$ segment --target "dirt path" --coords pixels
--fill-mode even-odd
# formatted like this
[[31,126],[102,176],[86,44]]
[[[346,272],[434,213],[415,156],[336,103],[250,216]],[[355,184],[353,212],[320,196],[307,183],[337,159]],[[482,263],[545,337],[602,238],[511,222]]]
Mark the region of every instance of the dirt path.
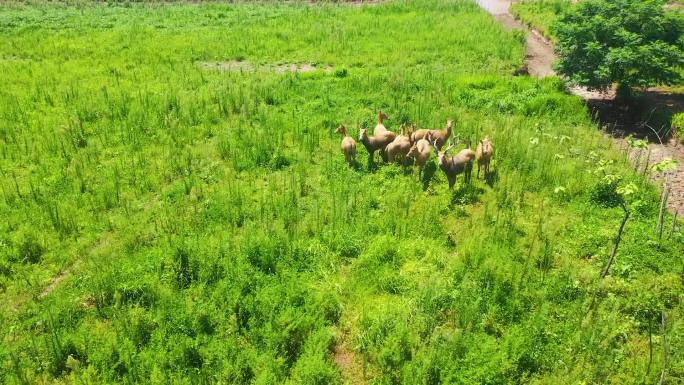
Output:
[[[554,73],[551,67],[553,62],[556,58],[552,44],[540,34],[533,31],[528,31],[526,39],[526,67],[527,71],[531,76],[538,77],[552,76]],[[515,19],[509,11],[510,2],[505,0],[476,0],[477,4],[491,14],[505,26],[507,30],[519,29],[523,30],[526,29],[524,25]]]
[[362,365],[360,360],[354,352],[346,347],[346,342],[335,346],[333,354],[333,360],[340,370],[344,380],[344,385],[363,385],[367,384],[367,380],[364,378]]
[[[609,128],[608,133],[618,146],[624,147],[624,136],[630,134],[649,139],[650,164],[669,157],[678,161],[679,165],[676,170],[670,172],[668,176],[671,187],[671,193],[667,203],[671,211],[684,215],[684,147],[675,140],[666,139],[662,146],[655,136],[643,131],[643,122],[615,115],[614,111],[609,111],[607,120],[604,116],[599,117],[602,127]],[[509,10],[511,0],[475,0],[477,4],[491,14],[509,30],[516,29],[527,30],[526,45],[526,59],[525,63],[527,71],[532,77],[543,77],[555,75],[551,65],[556,58],[553,44],[536,31],[528,29],[513,17]],[[617,110],[612,104],[614,92],[602,93],[591,91],[581,87],[570,87],[569,92],[587,101],[593,116],[597,116],[601,107]],[[664,107],[676,113],[684,111],[684,100],[653,89],[648,91],[646,100],[657,106]],[[652,179],[662,180],[663,175],[652,175]]]

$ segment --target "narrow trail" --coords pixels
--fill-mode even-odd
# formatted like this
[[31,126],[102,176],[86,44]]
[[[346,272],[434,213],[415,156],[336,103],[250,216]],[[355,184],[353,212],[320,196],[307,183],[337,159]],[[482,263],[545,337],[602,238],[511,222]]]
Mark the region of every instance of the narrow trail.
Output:
[[[651,164],[667,158],[678,160],[679,164],[676,170],[668,172],[667,176],[671,190],[667,204],[670,210],[684,216],[684,146],[680,145],[675,139],[669,139],[662,144],[652,135],[648,132],[643,132],[642,127],[637,127],[639,122],[626,120],[629,124],[624,124],[625,120],[618,116],[610,116],[615,120],[600,118],[602,127],[608,128],[607,133],[613,140],[616,145],[623,148],[625,144],[624,135],[633,134],[638,137],[644,137],[649,140],[650,160]],[[530,76],[541,78],[555,75],[552,66],[557,57],[552,43],[535,30],[529,29],[513,17],[510,11],[511,0],[475,0],[478,5],[497,19],[508,30],[518,29],[527,31],[526,40],[526,54],[525,65]],[[611,92],[603,93],[588,90],[582,87],[570,87],[569,92],[585,100],[592,110],[592,114],[598,114],[603,106],[612,108],[612,101],[615,95]],[[647,93],[647,100],[665,106],[675,112],[684,112],[684,98],[654,89],[650,89]],[[663,180],[664,175],[652,174],[651,179],[655,182]],[[631,160],[635,158],[635,154],[628,154]]]
[[338,367],[344,380],[344,385],[364,385],[368,383],[367,379],[364,377],[362,365],[359,358],[353,350],[348,348],[345,341],[341,344],[337,344],[334,349],[333,356],[333,360]]
[[[556,58],[552,44],[540,34],[529,30],[526,37],[526,58],[525,62],[527,71],[531,76],[538,77],[553,76],[552,63]],[[506,0],[476,0],[477,4],[491,14],[509,30],[519,29],[522,30],[526,29],[524,25],[514,18],[509,11],[510,2]]]

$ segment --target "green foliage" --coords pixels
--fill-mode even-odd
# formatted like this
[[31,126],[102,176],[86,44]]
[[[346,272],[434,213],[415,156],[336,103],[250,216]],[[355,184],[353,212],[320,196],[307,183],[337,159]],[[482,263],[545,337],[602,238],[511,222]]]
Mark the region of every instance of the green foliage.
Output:
[[572,4],[571,0],[525,0],[512,3],[510,9],[512,14],[523,22],[539,31],[548,38],[554,38],[551,34],[551,26],[558,18],[562,14],[566,12],[571,8]]
[[561,17],[551,30],[557,41],[556,48],[561,57],[555,69],[574,83],[593,89],[606,89],[617,83],[620,89],[627,92],[634,88],[644,88],[649,86],[677,84],[681,79],[680,69],[684,62],[684,15],[676,10],[664,10],[664,0],[633,1],[629,0],[608,1],[604,0],[589,0],[580,2]]
[[678,161],[674,159],[670,158],[665,158],[660,161],[654,163],[651,165],[651,169],[656,172],[665,172],[669,171],[674,170],[676,169],[678,165]]
[[672,131],[674,136],[678,137],[680,142],[684,142],[684,113],[678,113],[673,115],[671,119],[671,123]]
[[[561,80],[509,76],[523,61],[523,34],[507,32],[469,0],[421,0],[358,6],[339,4],[252,4],[0,5],[0,260],[0,383],[186,384],[191,383],[266,384],[340,384],[360,380],[378,384],[656,383],[660,372],[645,373],[649,324],[663,310],[668,317],[669,379],[682,377],[681,229],[658,243],[654,231],[659,195],[594,128],[581,101],[564,93]],[[496,147],[490,181],[476,180],[449,190],[444,176],[431,158],[420,181],[412,168],[370,163],[359,144],[356,168],[346,166],[333,128],[344,122],[355,138],[361,125],[374,126],[377,109],[388,112],[387,128],[396,131],[402,120],[435,129],[454,117],[458,150],[488,134]],[[607,191],[632,202],[617,190],[633,183],[643,204],[634,212],[609,278],[598,284],[596,278],[610,251],[618,209],[593,202],[591,186],[608,185],[606,175],[615,181]],[[295,63],[316,65],[313,72],[280,72],[277,67]],[[243,68],[231,71],[214,64],[241,61]],[[653,333],[653,351],[662,349],[662,338]],[[654,354],[653,369],[663,364]]]

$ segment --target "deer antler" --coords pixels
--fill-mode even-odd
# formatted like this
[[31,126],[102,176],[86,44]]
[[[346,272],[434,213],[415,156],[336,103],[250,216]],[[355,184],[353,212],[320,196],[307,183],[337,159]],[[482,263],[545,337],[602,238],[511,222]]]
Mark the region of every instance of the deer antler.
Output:
[[436,143],[437,140],[435,138],[431,143],[437,154],[438,152],[439,154],[439,149],[437,148]]

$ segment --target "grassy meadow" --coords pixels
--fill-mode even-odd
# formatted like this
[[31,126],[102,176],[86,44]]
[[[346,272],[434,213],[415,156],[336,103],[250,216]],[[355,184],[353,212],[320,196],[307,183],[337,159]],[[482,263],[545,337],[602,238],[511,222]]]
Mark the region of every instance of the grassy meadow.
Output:
[[511,13],[518,19],[522,21],[529,26],[541,32],[546,37],[553,40],[553,36],[551,32],[551,25],[557,20],[559,15],[572,7],[572,0],[525,0],[511,4]]
[[[683,235],[667,214],[661,241],[655,232],[660,194],[593,125],[581,100],[566,94],[560,80],[512,76],[523,60],[523,34],[507,32],[475,4],[464,0],[391,1],[371,6],[289,4],[59,5],[0,5],[0,265],[0,384],[625,384],[656,383],[664,370],[664,384],[682,384],[684,376]],[[378,109],[392,117],[385,125],[396,132],[401,122],[439,129],[452,117],[460,145],[489,134],[495,146],[492,180],[474,179],[449,191],[444,175],[431,160],[423,177],[395,165],[371,164],[359,142],[358,167],[346,166],[335,127],[344,122],[357,140],[359,126],[374,127]],[[599,279],[622,217],[611,181],[620,178],[638,187],[641,201],[626,227],[616,259],[606,279]],[[276,65],[311,64],[318,69],[302,73],[275,71]],[[241,69],[224,71],[211,63],[237,63]]]

